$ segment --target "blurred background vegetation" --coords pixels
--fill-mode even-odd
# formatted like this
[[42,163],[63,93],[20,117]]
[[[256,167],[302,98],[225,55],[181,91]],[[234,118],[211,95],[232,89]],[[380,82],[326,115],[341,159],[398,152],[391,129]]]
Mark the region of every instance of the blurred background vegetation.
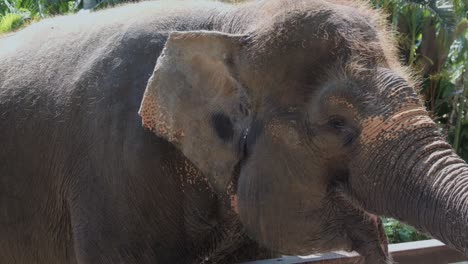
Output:
[[[410,67],[421,76],[423,81],[420,88],[420,92],[428,109],[438,124],[441,131],[462,158],[468,161],[468,76],[467,72],[468,64],[468,0],[370,0],[373,6],[384,11],[388,16],[389,23],[398,41],[402,62]],[[129,0],[77,0],[73,1],[61,0],[0,0],[0,34],[16,30],[42,18],[65,14],[70,14],[81,11],[90,11],[118,4]],[[395,220],[384,218],[384,225],[390,242],[394,243],[426,239],[427,237],[419,233],[414,229]],[[227,2],[242,2],[242,0],[223,0]]]

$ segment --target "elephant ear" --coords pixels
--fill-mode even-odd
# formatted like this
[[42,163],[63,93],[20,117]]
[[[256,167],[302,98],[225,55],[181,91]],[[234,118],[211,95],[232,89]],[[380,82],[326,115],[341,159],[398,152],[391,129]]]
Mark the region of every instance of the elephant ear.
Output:
[[193,32],[174,32],[170,34],[163,51],[158,59],[154,72],[148,82],[139,113],[142,118],[143,124],[157,135],[173,143],[210,179],[210,183],[219,191],[225,189],[230,180],[231,174],[240,158],[239,143],[249,123],[249,100],[245,90],[235,76],[237,70],[236,59],[242,48],[241,36],[215,32],[195,31]]

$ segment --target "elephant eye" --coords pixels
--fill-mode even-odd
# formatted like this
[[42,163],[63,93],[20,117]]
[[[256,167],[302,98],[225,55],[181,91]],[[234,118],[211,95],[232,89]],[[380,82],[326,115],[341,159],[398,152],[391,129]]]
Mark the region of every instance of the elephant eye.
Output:
[[334,129],[340,130],[344,128],[346,123],[343,117],[337,116],[333,116],[329,119],[328,124],[329,126]]
[[332,116],[329,120],[328,122],[328,126],[334,130],[336,134],[340,136],[342,138],[343,144],[344,146],[348,146],[353,144],[357,137],[359,133],[355,128],[346,123],[346,121],[343,117],[339,116]]

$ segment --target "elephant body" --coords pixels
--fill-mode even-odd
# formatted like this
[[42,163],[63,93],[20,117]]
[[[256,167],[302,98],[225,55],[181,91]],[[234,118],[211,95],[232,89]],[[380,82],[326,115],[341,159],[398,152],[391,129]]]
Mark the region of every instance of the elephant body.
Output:
[[0,38],[0,263],[232,263],[280,254],[304,254],[338,249],[355,250],[362,255],[365,263],[391,263],[381,223],[376,215],[387,215],[407,222],[467,254],[468,238],[468,168],[444,140],[420,102],[414,83],[398,62],[380,16],[365,5],[349,1],[265,0],[236,5],[207,2],[144,2],[84,15],[46,19],[14,34]]
[[195,178],[200,172],[172,145],[142,127],[138,111],[145,87],[170,31],[181,30],[211,29],[210,15],[227,7],[210,2],[209,10],[201,3],[185,6],[173,7],[167,2],[153,2],[117,8],[80,17],[62,17],[45,20],[13,35],[4,37],[0,43],[0,132],[0,174],[1,182],[0,263],[187,263],[195,261],[215,261],[220,247],[226,247],[222,254],[231,255],[230,260],[252,258],[257,254],[254,243],[242,235],[236,222],[226,216],[222,202],[211,190],[208,184]]

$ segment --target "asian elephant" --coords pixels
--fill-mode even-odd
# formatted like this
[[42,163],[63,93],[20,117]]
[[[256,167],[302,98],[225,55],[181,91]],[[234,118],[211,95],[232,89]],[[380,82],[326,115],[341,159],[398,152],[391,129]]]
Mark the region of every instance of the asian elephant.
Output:
[[0,263],[231,263],[278,254],[303,254],[336,249],[357,250],[367,263],[391,263],[386,250],[386,239],[376,215],[391,216],[406,222],[468,255],[468,167],[448,145],[427,113],[416,91],[418,82],[399,63],[382,16],[362,3],[339,0],[264,0],[236,5],[208,2],[143,2],[88,14],[46,19],[0,40]]

